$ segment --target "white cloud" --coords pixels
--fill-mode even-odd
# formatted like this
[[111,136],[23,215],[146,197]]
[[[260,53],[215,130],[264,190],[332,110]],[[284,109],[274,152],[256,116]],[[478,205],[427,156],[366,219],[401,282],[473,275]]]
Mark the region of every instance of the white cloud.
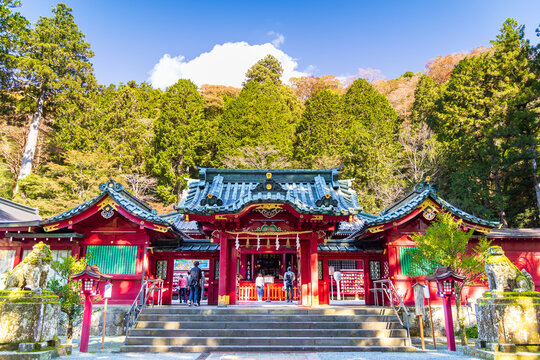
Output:
[[[153,87],[163,89],[176,83],[179,78],[191,79],[198,87],[204,84],[223,85],[240,87],[245,79],[245,74],[249,68],[261,59],[270,54],[277,58],[281,63],[284,70],[282,80],[286,82],[292,77],[296,77],[310,75],[307,71],[302,72],[297,69],[298,61],[277,48],[275,44],[269,43],[257,45],[251,45],[246,42],[230,42],[216,45],[208,52],[203,53],[188,62],[184,56],[173,57],[169,54],[164,54],[150,72],[149,81]],[[279,45],[285,39],[278,36],[273,42]]]
[[371,83],[375,81],[385,79],[385,77],[380,69],[366,68],[359,68],[357,74],[353,75],[348,74],[335,77],[343,84],[344,88],[348,86],[357,79],[361,78]]
[[284,35],[282,34],[271,31],[272,32],[268,32],[268,35],[273,36],[275,36],[275,38],[276,39],[272,40],[272,45],[273,43],[274,47],[279,48],[280,45],[284,43],[285,39]]

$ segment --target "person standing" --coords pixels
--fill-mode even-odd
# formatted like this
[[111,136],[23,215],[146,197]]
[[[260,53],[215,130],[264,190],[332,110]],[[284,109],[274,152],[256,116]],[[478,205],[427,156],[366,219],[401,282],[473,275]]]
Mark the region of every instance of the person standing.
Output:
[[197,301],[197,303],[200,307],[201,298],[204,298],[205,279],[204,273],[201,269],[201,277],[198,284],[199,287]]
[[291,270],[291,269],[290,265],[287,269],[287,271],[284,275],[284,282],[286,290],[286,294],[287,302],[292,302],[293,294],[293,283],[295,279],[295,275]]
[[190,276],[190,281],[189,285],[190,287],[189,306],[198,306],[197,300],[199,295],[199,283],[201,278],[202,272],[200,268],[197,266],[199,266],[199,262],[195,260],[194,265],[190,271],[189,278]]
[[187,285],[187,279],[182,276],[184,275],[180,275],[179,282],[178,281],[179,293],[179,303],[183,303],[181,302],[187,303],[187,293],[186,289]]
[[258,301],[262,301],[264,289],[264,279],[261,273],[259,273],[256,279],[255,284],[256,285],[257,297]]

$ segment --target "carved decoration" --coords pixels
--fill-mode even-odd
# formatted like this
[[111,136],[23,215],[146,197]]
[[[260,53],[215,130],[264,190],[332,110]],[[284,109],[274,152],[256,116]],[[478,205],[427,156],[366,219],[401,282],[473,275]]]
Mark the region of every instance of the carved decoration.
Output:
[[287,194],[287,190],[285,189],[277,182],[270,177],[267,176],[267,180],[256,185],[252,190],[253,193],[264,192],[271,192],[276,193]]
[[277,215],[277,214],[285,211],[286,210],[280,207],[269,208],[265,207],[259,207],[253,210],[260,213],[267,218],[272,218]]
[[425,219],[429,221],[431,221],[435,219],[437,211],[431,207],[429,206],[427,206],[424,210],[422,214]]
[[32,252],[18,265],[10,272],[8,274],[5,285],[5,289],[19,289],[34,290],[45,289],[47,283],[47,279],[50,268],[50,264],[52,261],[52,253],[49,246],[42,242],[40,242],[34,246]]

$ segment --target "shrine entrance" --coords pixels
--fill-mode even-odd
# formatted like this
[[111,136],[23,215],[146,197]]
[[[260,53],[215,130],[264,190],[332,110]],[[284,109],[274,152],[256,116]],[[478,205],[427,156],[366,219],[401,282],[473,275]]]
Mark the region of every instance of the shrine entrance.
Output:
[[183,202],[176,208],[186,215],[186,221],[196,221],[201,232],[210,238],[213,243],[219,244],[219,260],[216,265],[218,286],[218,305],[236,304],[240,301],[250,301],[256,299],[254,282],[258,271],[267,276],[268,284],[265,296],[275,300],[285,299],[283,288],[283,276],[289,265],[296,276],[295,286],[295,297],[302,306],[315,306],[328,303],[328,281],[324,278],[319,260],[318,245],[325,244],[340,222],[351,221],[352,215],[360,210],[349,181],[338,181],[338,169],[318,170],[261,170],[201,169],[198,180],[190,180]]

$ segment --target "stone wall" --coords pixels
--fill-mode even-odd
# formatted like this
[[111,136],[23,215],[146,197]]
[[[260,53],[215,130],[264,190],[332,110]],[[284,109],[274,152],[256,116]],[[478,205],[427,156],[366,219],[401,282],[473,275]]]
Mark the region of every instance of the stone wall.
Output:
[[[442,305],[432,305],[432,310],[435,333],[436,337],[446,337],[444,318],[444,313]],[[474,305],[469,305],[465,306],[462,306],[462,311],[464,318],[466,328],[476,325],[476,319]],[[419,330],[418,317],[415,316],[415,307],[408,308],[408,309],[411,316],[410,321],[411,336],[419,336]],[[428,306],[425,306],[426,313],[423,317],[424,333],[425,337],[431,337],[431,330]],[[458,330],[457,317],[455,305],[452,305],[452,312],[454,323],[454,329]]]
[[[108,305],[107,308],[106,331],[106,336],[125,335],[125,328],[123,322],[124,316],[129,309],[131,305]],[[93,309],[90,334],[92,336],[101,336],[103,325],[103,305],[94,305]],[[82,323],[78,323],[74,330],[74,337],[80,337]],[[65,335],[65,329],[61,328],[59,331],[59,335]]]

